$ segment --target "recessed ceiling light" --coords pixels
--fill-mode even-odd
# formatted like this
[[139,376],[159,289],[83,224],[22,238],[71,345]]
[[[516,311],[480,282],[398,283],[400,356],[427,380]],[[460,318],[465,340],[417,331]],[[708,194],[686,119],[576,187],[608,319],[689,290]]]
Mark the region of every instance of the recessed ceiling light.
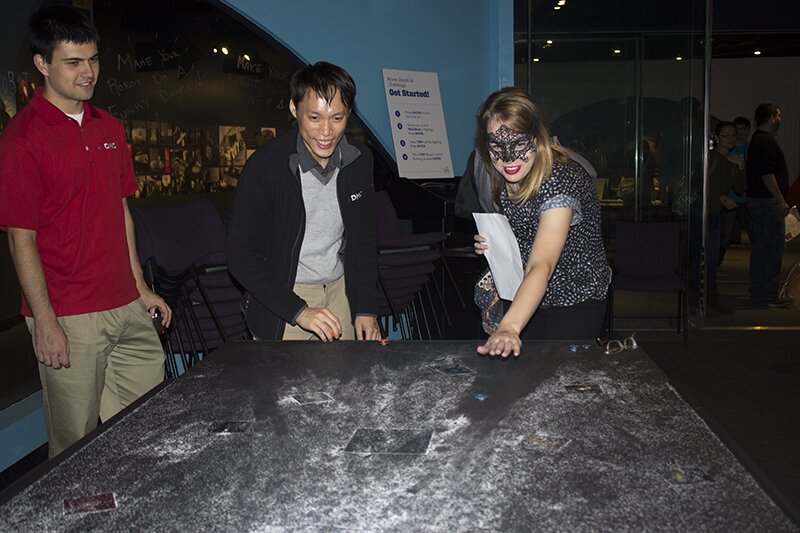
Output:
[[678,61],[682,61],[683,59],[683,57],[679,55],[675,57],[675,60]]
[[541,60],[538,58],[534,58],[531,60],[535,63],[537,63]]
[[244,55],[243,53],[243,58],[248,61],[252,60],[251,59],[250,57],[246,52]]
[[753,54],[757,56],[762,54],[761,50],[757,49],[753,52],[755,53]]
[[617,55],[621,54],[621,50],[619,49],[614,49],[613,52],[613,54]]
[[552,45],[553,44],[553,40],[549,39],[547,41],[546,39],[546,43],[549,45]]
[[566,4],[566,0],[558,0],[557,5],[560,6],[564,6]]
[[229,53],[229,51],[227,47],[223,46],[222,48],[221,46],[221,51],[224,55],[228,55]]
[[561,8],[561,6],[557,6],[559,5],[553,7],[555,8],[552,9],[556,10],[560,10]]

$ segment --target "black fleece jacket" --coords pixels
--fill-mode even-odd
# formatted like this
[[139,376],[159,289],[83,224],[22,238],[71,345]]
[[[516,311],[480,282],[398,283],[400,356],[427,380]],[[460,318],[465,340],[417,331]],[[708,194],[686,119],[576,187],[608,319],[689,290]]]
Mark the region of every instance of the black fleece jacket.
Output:
[[[291,323],[306,303],[293,292],[306,219],[298,168],[290,168],[289,158],[296,153],[298,130],[294,130],[262,146],[247,161],[237,186],[227,237],[227,261],[230,272],[246,291],[244,306],[248,327],[255,336],[263,340],[281,340],[286,322]],[[377,278],[373,164],[372,154],[364,145],[347,137],[347,142],[362,153],[357,159],[340,169],[337,179],[337,194],[344,227],[344,271],[346,290],[352,315],[376,315],[376,282]]]

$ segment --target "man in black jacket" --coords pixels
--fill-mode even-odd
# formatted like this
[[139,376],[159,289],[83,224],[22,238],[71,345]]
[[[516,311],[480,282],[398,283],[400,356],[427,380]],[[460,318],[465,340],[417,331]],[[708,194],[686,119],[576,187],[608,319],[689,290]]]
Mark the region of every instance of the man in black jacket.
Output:
[[290,110],[297,120],[298,128],[262,146],[248,161],[239,180],[228,233],[227,260],[230,271],[247,291],[244,305],[249,329],[255,338],[264,340],[337,339],[377,340],[381,337],[376,315],[376,245],[372,155],[367,148],[344,135],[349,114],[353,108],[356,89],[351,76],[338,66],[321,62],[298,70],[290,80]]

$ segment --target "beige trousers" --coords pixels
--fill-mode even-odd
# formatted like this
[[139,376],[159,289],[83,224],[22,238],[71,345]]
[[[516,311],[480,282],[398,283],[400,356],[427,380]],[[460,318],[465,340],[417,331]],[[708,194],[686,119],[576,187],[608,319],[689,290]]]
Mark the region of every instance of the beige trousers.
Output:
[[[338,318],[342,328],[342,334],[339,340],[355,340],[355,333],[350,313],[350,307],[346,294],[344,276],[328,284],[295,284],[293,291],[307,303],[309,307],[315,307],[326,308]],[[319,340],[316,335],[297,326],[287,324],[284,333],[283,340]]]
[[[45,421],[49,439],[49,457],[53,457],[90,432],[98,425],[98,419],[104,422],[164,380],[164,353],[149,314],[140,298],[127,305],[111,310],[57,318],[68,339],[70,367],[56,369],[42,364],[38,365],[42,385]],[[35,319],[25,318],[31,335],[35,336]]]

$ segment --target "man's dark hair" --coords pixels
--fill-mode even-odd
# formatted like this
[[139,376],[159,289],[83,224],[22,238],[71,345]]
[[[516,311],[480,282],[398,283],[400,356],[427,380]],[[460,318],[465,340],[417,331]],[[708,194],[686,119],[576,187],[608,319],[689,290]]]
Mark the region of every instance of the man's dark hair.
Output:
[[319,62],[302,68],[294,73],[289,82],[291,99],[297,107],[309,91],[313,91],[330,103],[338,91],[346,108],[351,111],[354,105],[356,90],[355,82],[347,71],[338,66],[325,62]]
[[754,112],[754,116],[757,126],[761,126],[767,122],[771,117],[776,116],[780,108],[777,104],[770,102],[766,103],[763,103],[758,106]]
[[743,125],[748,128],[752,127],[751,126],[751,122],[748,118],[741,116],[737,116],[732,122],[735,126],[742,125]]
[[41,55],[47,63],[51,63],[54,51],[60,42],[68,42],[79,44],[95,43],[99,42],[99,34],[89,18],[77,9],[67,6],[54,6],[40,9],[29,18],[29,47],[32,55]]

